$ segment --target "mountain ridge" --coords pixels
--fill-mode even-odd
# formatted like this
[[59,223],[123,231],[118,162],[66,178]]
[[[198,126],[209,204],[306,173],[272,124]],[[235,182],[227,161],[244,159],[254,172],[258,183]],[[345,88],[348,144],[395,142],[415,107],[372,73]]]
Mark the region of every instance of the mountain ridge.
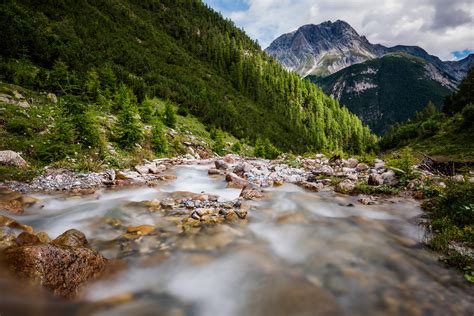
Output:
[[314,75],[323,77],[334,73],[348,66],[383,56],[390,53],[404,52],[424,59],[432,64],[445,74],[445,77],[451,80],[454,87],[466,74],[468,69],[474,65],[474,55],[472,54],[459,61],[443,61],[436,56],[431,55],[422,48],[417,46],[397,45],[389,48],[383,45],[370,43],[365,36],[361,36],[348,22],[338,20],[334,22],[328,21],[318,24],[310,24],[304,25],[292,32],[280,36],[271,43],[264,51],[279,61],[286,68],[297,73],[303,77]]

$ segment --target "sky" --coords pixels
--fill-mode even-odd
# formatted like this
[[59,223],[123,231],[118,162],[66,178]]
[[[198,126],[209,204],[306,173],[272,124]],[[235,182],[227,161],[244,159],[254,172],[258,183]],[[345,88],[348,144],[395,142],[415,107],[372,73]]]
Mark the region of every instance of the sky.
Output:
[[299,27],[306,24],[317,24],[327,21],[343,20],[349,23],[360,35],[365,35],[371,43],[389,46],[400,45],[416,45],[421,47],[444,60],[453,60],[460,59],[474,52],[474,0],[203,0],[210,6],[235,22],[237,26],[243,28],[249,36],[259,41],[260,45],[265,48],[276,38],[281,35],[295,30]]

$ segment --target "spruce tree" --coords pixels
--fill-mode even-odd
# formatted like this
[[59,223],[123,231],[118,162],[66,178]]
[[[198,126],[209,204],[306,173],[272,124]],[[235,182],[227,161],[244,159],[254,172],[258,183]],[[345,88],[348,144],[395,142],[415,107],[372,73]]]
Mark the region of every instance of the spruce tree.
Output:
[[173,106],[168,102],[167,101],[165,108],[164,118],[164,122],[168,127],[173,128],[176,126],[176,115]]
[[154,123],[153,121],[152,136],[151,141],[154,152],[158,154],[164,154],[168,152],[168,141],[166,135],[165,128],[163,124],[159,119],[155,119]]

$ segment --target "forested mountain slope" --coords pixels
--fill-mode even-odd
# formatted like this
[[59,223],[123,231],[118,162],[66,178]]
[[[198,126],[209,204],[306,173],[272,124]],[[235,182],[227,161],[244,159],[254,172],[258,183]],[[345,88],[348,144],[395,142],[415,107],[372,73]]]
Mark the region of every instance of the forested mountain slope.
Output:
[[60,95],[75,95],[87,104],[80,111],[98,110],[118,116],[125,108],[100,106],[116,96],[120,83],[125,83],[137,98],[131,97],[131,107],[154,95],[169,100],[179,105],[182,111],[190,111],[208,125],[225,129],[238,138],[245,138],[252,142],[259,138],[267,138],[282,149],[300,152],[312,150],[342,150],[356,152],[370,150],[376,141],[359,119],[309,82],[301,80],[296,74],[290,73],[261,51],[260,47],[230,22],[197,0],[171,0],[35,1],[20,0],[4,2],[0,8],[0,26],[2,30],[0,70],[4,81],[39,91],[53,91]]
[[[324,78],[309,75],[308,79],[319,85],[325,92],[334,96],[341,104],[345,105],[376,132],[382,134],[393,124],[405,121],[413,117],[416,112],[421,111],[431,100],[438,109],[442,107],[444,97],[451,93],[448,80],[445,85],[441,85],[442,74],[433,66],[422,59],[405,54],[392,54],[386,56],[350,66]],[[437,81],[433,77],[439,78]]]

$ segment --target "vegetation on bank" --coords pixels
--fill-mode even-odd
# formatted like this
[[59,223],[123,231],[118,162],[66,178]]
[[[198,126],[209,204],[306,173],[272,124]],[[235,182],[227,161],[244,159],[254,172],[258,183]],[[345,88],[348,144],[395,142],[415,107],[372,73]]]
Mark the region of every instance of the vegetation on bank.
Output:
[[[429,242],[430,247],[434,250],[442,252],[446,263],[459,269],[464,272],[465,276],[469,281],[474,282],[474,263],[472,249],[474,249],[474,184],[470,182],[449,182],[446,189],[424,203],[423,208],[430,213],[433,235]],[[470,256],[466,251],[471,251]]]
[[409,121],[405,123],[393,125],[382,139],[380,143],[382,150],[391,150],[408,146],[412,147],[415,150],[425,154],[458,161],[463,162],[474,162],[474,143],[471,138],[474,133],[474,67],[463,80],[459,87],[459,91],[447,97],[442,111],[438,111],[432,103],[429,103],[426,108],[419,112]]
[[162,156],[173,156],[185,154],[189,152],[186,142],[194,148],[202,148],[202,153],[210,155],[217,142],[221,142],[220,154],[231,152],[252,155],[253,148],[225,132],[219,131],[220,141],[216,135],[215,130],[204,125],[195,117],[186,113],[177,113],[177,106],[171,102],[156,98],[152,99],[147,98],[139,104],[132,91],[122,84],[111,98],[100,98],[85,102],[81,98],[70,95],[59,97],[55,104],[46,94],[41,94],[13,85],[0,83],[0,97],[9,98],[13,104],[29,98],[32,105],[26,108],[0,101],[0,150],[12,150],[21,153],[28,162],[31,168],[25,170],[8,166],[0,166],[0,180],[30,181],[43,166],[64,167],[79,171],[96,171],[108,168],[127,168],[139,163],[144,159],[151,159]]
[[[149,98],[158,98],[171,101],[181,113],[191,113],[212,129],[225,131],[240,139],[247,139],[250,144],[269,141],[276,149],[298,153],[322,151],[343,151],[357,154],[374,150],[377,139],[359,119],[312,84],[285,70],[242,31],[198,0],[181,0],[141,1],[115,0],[104,2],[42,2],[23,0],[9,1],[0,7],[2,38],[0,42],[0,72],[5,82],[13,83],[37,91],[50,91],[84,105],[81,111],[99,113],[105,117],[115,115],[124,122],[124,128],[133,130],[136,123],[137,112],[147,122],[149,114],[144,106],[141,111],[135,108]],[[129,146],[142,138],[139,134],[116,130],[120,142]],[[130,106],[124,104],[117,106],[116,96],[123,85],[135,99]],[[273,149],[268,146],[269,156],[273,156]]]

